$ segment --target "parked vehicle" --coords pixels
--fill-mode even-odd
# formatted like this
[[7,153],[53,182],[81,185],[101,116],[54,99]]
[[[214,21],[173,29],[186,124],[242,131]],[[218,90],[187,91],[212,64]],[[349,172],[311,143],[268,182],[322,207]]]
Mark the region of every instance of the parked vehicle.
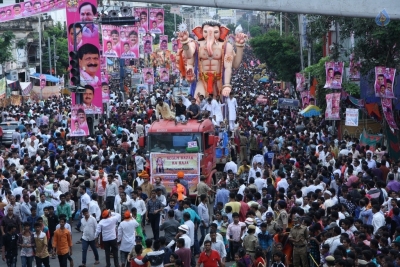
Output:
[[0,123],[0,128],[1,126],[3,130],[3,134],[2,143],[5,145],[11,145],[12,143],[12,136],[19,124],[19,122],[17,121],[8,121]]

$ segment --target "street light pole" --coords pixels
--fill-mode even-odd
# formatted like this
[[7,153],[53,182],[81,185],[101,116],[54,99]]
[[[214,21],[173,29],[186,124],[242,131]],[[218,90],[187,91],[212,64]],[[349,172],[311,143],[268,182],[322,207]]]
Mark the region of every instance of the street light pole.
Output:
[[[40,65],[40,75],[42,74],[42,39],[41,22],[41,15],[39,15],[39,19],[38,23],[39,27],[39,57],[40,63],[39,61]],[[43,99],[42,90],[41,88],[40,93],[40,97],[41,101]],[[40,76],[38,77],[40,78]]]
[[51,48],[50,37],[48,37],[48,48],[49,64],[49,74],[52,75],[52,71],[51,58]]
[[54,35],[53,37],[53,49],[54,55],[53,53],[54,63],[54,76],[56,76],[56,59],[57,61],[56,54],[56,40]]

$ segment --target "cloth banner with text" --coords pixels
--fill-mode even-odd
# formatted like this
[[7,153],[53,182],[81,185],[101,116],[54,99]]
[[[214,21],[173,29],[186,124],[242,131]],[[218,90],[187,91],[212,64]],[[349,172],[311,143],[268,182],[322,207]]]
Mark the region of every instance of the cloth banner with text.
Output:
[[305,87],[305,78],[303,73],[296,73],[296,90],[300,92],[304,91]]
[[327,104],[325,112],[325,119],[328,120],[340,120],[340,105],[341,93],[332,93],[326,95],[326,104]]
[[[86,114],[101,114],[103,109],[102,101],[101,78],[101,73],[100,69],[101,65],[100,54],[99,31],[99,25],[92,22],[97,15],[97,0],[85,0],[84,2],[78,1],[72,2],[74,1],[69,1],[66,9],[67,21],[67,28],[72,27],[77,22],[86,22],[81,24],[76,25],[76,31],[82,33],[80,44],[78,49],[80,74],[80,85],[84,87],[86,90],[84,94],[78,94],[72,93],[72,106],[77,102],[82,104]],[[68,40],[69,44],[74,44],[74,34],[68,34]],[[69,52],[73,51],[73,47],[69,46]]]
[[[113,57],[115,58],[120,57],[121,53],[120,32],[120,28],[119,26],[107,25],[102,25],[103,41],[103,55],[107,57]],[[103,35],[106,34],[105,36]]]
[[392,99],[388,98],[381,98],[382,108],[384,115],[385,118],[390,128],[398,130],[398,128],[394,119],[393,114]]
[[138,29],[139,33],[144,34],[146,34],[148,31],[148,8],[136,7],[134,9],[134,13],[135,17],[140,19],[140,22],[138,23],[139,27]]
[[84,107],[79,105],[73,105],[71,111],[71,115],[70,136],[74,137],[85,136],[89,135],[89,130],[84,109]]
[[324,88],[331,89],[341,89],[342,87],[342,82],[344,66],[343,62],[327,62],[325,63],[326,77],[326,82]]
[[348,126],[358,126],[359,122],[359,110],[357,109],[346,108],[346,112],[345,125]]
[[392,68],[381,67],[377,66],[379,67],[375,67],[375,95],[376,97],[387,98],[395,98],[393,90],[393,85],[395,77],[396,69]]
[[122,26],[120,30],[121,52],[121,58],[126,59],[134,59],[138,58],[139,54],[139,44],[138,31],[138,27],[136,26]]

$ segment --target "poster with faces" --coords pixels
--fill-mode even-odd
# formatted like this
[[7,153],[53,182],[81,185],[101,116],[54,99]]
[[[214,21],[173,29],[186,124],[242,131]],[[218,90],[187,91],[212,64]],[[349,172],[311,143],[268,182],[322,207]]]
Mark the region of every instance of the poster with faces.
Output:
[[106,25],[102,25],[102,31],[104,32],[108,32],[108,40],[104,39],[103,42],[103,55],[106,57],[119,57],[120,49],[119,27],[118,26]]
[[172,51],[175,53],[177,53],[178,49],[179,46],[178,41],[179,40],[175,39],[173,40],[172,41]]
[[343,62],[327,62],[325,63],[326,75],[326,82],[324,88],[335,89],[341,89],[342,85],[342,81],[344,65]]
[[151,35],[147,35],[143,37],[143,42],[144,52],[145,54],[149,54],[153,52],[152,45],[153,39],[152,41],[152,37]]
[[394,98],[393,85],[395,77],[396,69],[392,68],[388,68],[380,66],[376,67],[375,68],[375,95],[376,97],[389,98]]
[[139,33],[144,34],[146,34],[148,31],[148,8],[143,8],[135,7],[134,9],[135,17],[138,18],[139,18],[138,29]]
[[139,54],[139,44],[138,31],[138,27],[136,26],[122,26],[120,30],[121,54],[121,58],[128,59],[133,59],[138,58]]
[[159,42],[160,42],[159,47],[160,49],[164,51],[168,50],[168,36],[166,35],[160,35]]
[[154,76],[153,69],[151,68],[142,68],[142,72],[143,80],[145,84],[154,84]]
[[164,32],[164,9],[162,8],[150,8],[149,11],[149,16],[150,14],[149,21],[149,29],[150,33],[159,34],[163,34]]
[[163,82],[169,82],[169,70],[166,68],[160,68],[159,71],[160,77],[160,81]]

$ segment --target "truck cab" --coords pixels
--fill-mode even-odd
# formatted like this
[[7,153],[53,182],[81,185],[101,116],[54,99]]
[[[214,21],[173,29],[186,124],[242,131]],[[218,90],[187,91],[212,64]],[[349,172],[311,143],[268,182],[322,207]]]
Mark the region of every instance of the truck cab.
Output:
[[[217,160],[215,156],[219,138],[215,134],[215,130],[211,120],[206,119],[200,122],[196,120],[188,120],[187,124],[175,124],[175,121],[163,120],[153,122],[148,131],[147,140],[142,137],[139,140],[139,147],[145,147],[150,155],[150,168],[151,182],[154,182],[155,177],[160,177],[168,192],[171,192],[178,171],[184,172],[189,184],[189,195],[194,196],[197,184],[200,180],[200,175],[206,176],[208,185],[211,186],[216,183],[215,176]],[[155,167],[158,164],[163,167]],[[198,146],[193,148],[193,144]],[[198,167],[194,167],[196,163]]]

